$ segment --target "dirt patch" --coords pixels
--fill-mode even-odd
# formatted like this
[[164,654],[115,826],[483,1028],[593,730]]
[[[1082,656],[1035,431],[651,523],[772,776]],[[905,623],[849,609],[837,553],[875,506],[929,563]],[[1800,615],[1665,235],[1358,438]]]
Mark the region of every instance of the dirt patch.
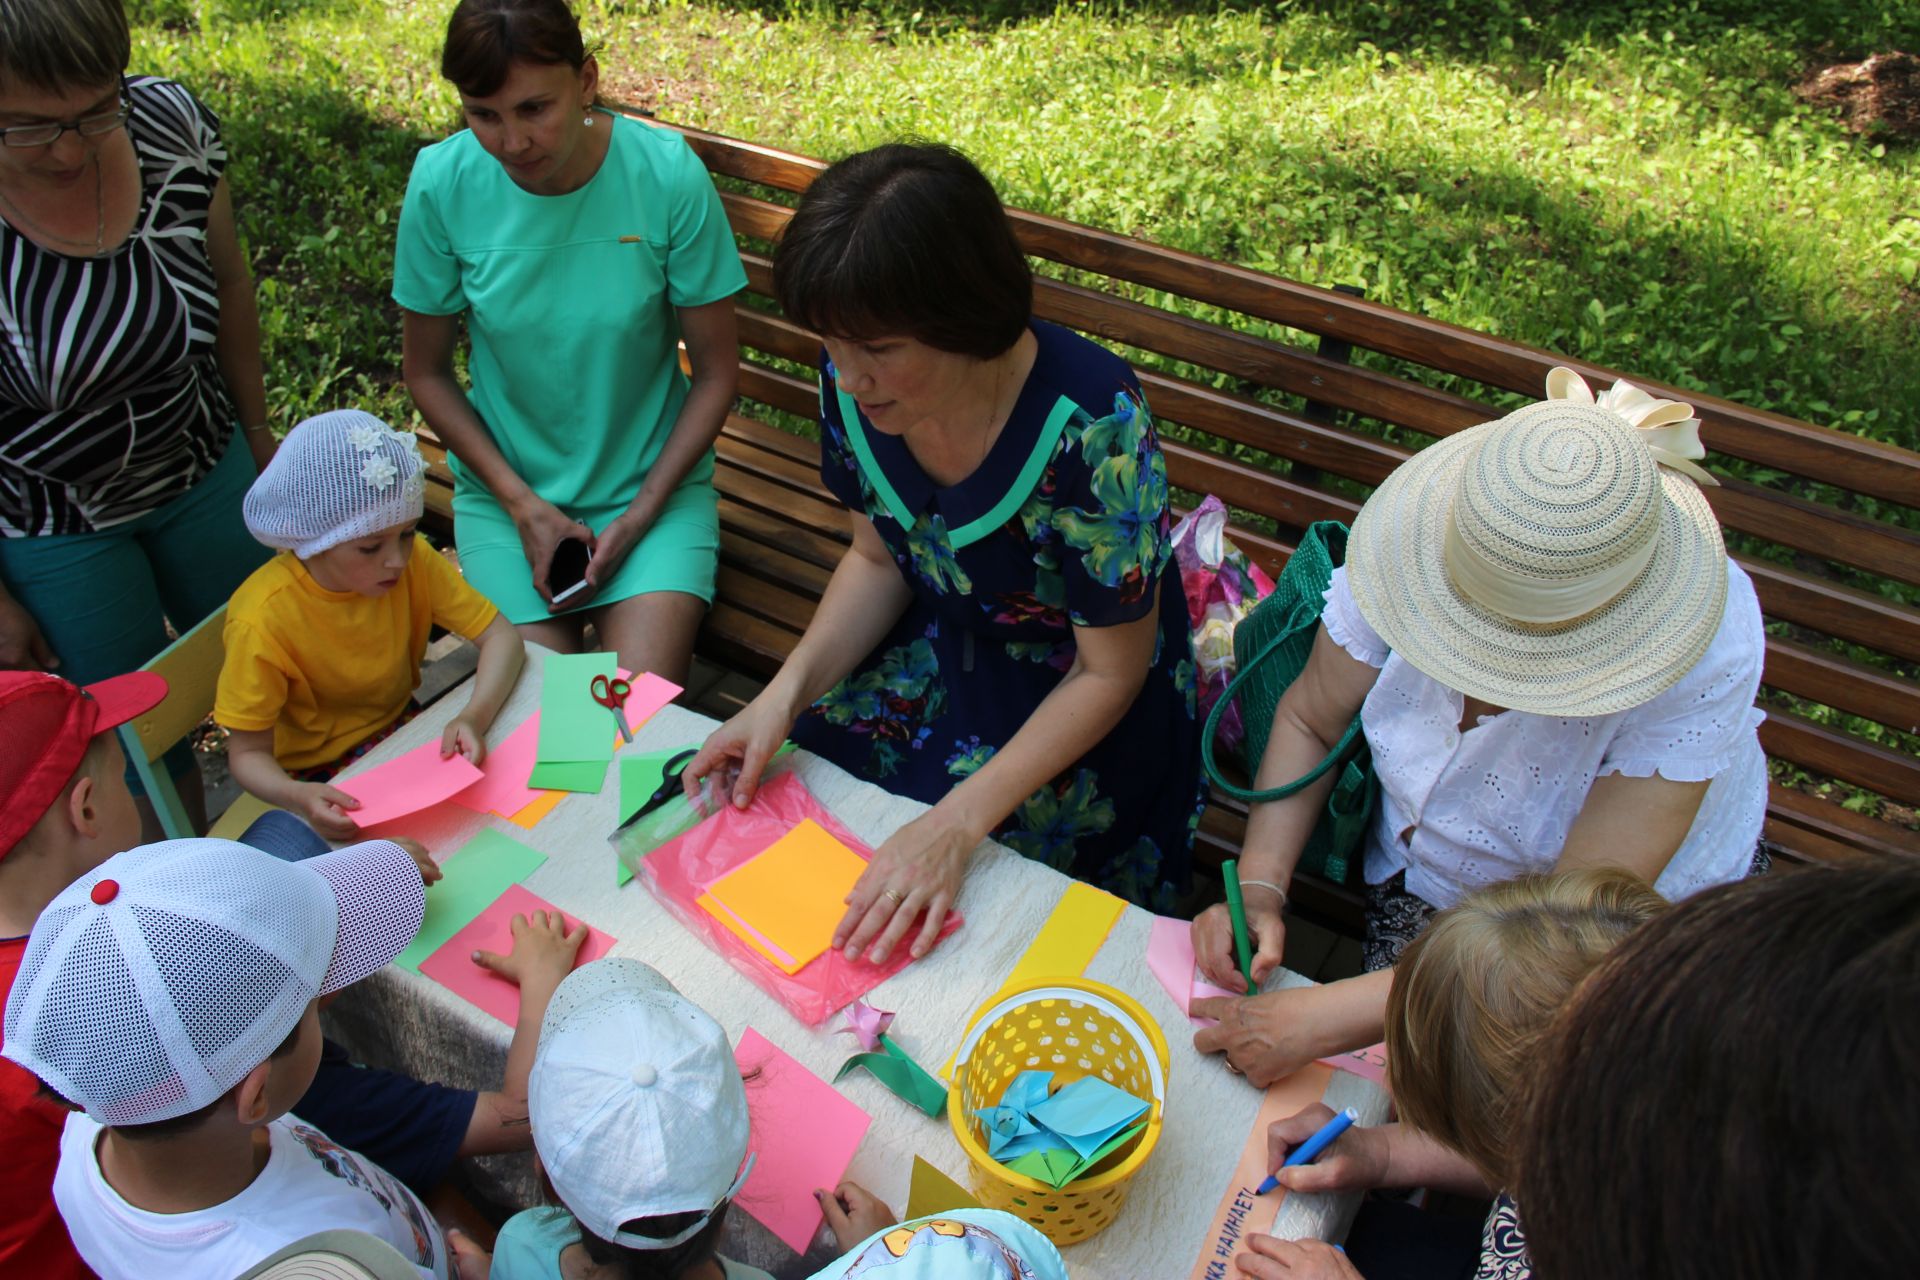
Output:
[[1909,139],[1920,139],[1920,56],[1902,51],[1876,54],[1860,62],[1831,65],[1816,71],[1795,88],[1795,94],[1807,102],[1837,110],[1848,130],[1862,134],[1882,132]]

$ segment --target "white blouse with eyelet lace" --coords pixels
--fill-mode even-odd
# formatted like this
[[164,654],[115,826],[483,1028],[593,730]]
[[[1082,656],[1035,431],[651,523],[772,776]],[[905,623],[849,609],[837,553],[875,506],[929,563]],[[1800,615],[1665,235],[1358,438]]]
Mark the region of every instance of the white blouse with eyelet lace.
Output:
[[1749,577],[1730,561],[1727,598],[1720,626],[1704,655],[1676,684],[1643,705],[1610,715],[1574,719],[1506,710],[1460,733],[1463,695],[1416,670],[1393,652],[1361,616],[1342,568],[1334,572],[1321,620],[1334,642],[1381,672],[1363,705],[1363,724],[1382,791],[1364,862],[1365,880],[1378,885],[1405,869],[1407,890],[1443,909],[1478,886],[1552,869],[1596,777],[1610,773],[1711,784],[1686,838],[1655,884],[1672,901],[1713,884],[1739,879],[1749,868],[1765,815],[1767,768],[1756,730],[1763,717],[1753,704],[1763,665],[1764,636],[1758,603]]

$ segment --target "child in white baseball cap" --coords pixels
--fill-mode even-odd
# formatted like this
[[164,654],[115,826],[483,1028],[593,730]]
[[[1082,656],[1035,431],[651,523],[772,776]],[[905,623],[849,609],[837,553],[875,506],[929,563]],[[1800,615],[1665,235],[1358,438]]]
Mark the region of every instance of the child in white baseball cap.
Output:
[[412,856],[391,841],[370,841],[294,864],[233,841],[194,838],[141,846],[108,859],[57,895],[36,921],[5,1009],[4,1053],[78,1111],[66,1123],[52,1192],[81,1258],[105,1279],[236,1275],[287,1244],[328,1226],[357,1228],[387,1240],[433,1280],[448,1280],[450,1264],[440,1230],[415,1196],[389,1174],[286,1114],[312,1081],[321,1050],[317,1000],[384,967],[411,941],[423,918],[424,887]]
[[[745,1089],[726,1033],[712,1017],[679,994],[666,978],[642,962],[615,956],[580,966],[559,985],[546,1010],[530,1081],[529,1104],[535,1149],[560,1207],[536,1208],[515,1215],[501,1228],[491,1260],[490,1280],[558,1280],[584,1276],[655,1280],[772,1280],[765,1272],[722,1257],[714,1251],[731,1203],[752,1168]],[[463,1236],[454,1238],[464,1270],[485,1255]]]
[[485,757],[486,735],[525,661],[523,641],[510,622],[415,532],[424,510],[424,470],[415,437],[358,410],[341,410],[306,419],[292,430],[249,491],[242,511],[254,538],[283,552],[251,575],[230,600],[224,631],[226,653],[215,696],[214,719],[230,731],[229,762],[235,780],[259,798],[295,813],[332,840],[352,839],[358,830],[348,815],[357,803],[325,780],[406,718],[431,629],[435,624],[477,642],[481,653],[470,699],[445,729],[441,754],[461,753],[477,764]]

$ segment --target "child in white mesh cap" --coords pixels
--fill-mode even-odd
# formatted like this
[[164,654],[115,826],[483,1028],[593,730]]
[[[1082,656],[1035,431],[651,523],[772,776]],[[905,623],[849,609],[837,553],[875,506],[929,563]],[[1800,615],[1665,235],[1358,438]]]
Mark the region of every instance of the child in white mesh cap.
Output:
[[733,1198],[752,1169],[745,1088],[724,1029],[656,971],[635,959],[607,958],[581,966],[561,982],[546,1010],[530,1082],[529,1105],[535,1150],[560,1207],[530,1209],[514,1216],[501,1229],[491,1258],[457,1232],[452,1240],[464,1272],[502,1280],[569,1280],[579,1276],[645,1277],[649,1280],[772,1280],[765,1272],[719,1256],[715,1249]]
[[343,410],[312,417],[293,429],[246,496],[243,516],[256,539],[283,552],[249,577],[229,602],[224,634],[226,654],[216,693],[214,719],[230,731],[229,760],[234,779],[262,800],[297,813],[330,839],[350,839],[357,830],[349,814],[358,802],[325,782],[341,765],[368,749],[408,716],[431,626],[438,625],[479,643],[480,657],[470,699],[445,729],[442,756],[460,752],[477,764],[484,758],[486,733],[510,692],[524,659],[524,645],[512,625],[415,532],[424,507],[424,466],[414,438],[361,411]]
[[452,1274],[441,1230],[413,1194],[382,1169],[285,1114],[313,1079],[321,1048],[316,1000],[385,966],[407,945],[422,921],[425,891],[411,855],[390,841],[370,841],[295,864],[231,841],[173,840],[118,853],[62,891],[36,920],[6,1006],[3,1053],[80,1111],[66,1122],[52,1191],[77,1252],[105,1280],[237,1275],[276,1250],[323,1227],[348,1227],[379,1235],[435,1280]]

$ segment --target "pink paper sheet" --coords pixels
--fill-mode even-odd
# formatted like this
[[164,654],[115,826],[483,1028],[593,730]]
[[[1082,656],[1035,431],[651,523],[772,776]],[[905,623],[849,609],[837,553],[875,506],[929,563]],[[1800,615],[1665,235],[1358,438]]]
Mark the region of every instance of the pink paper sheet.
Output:
[[[475,964],[470,956],[476,951],[490,951],[504,955],[512,950],[511,922],[514,915],[537,910],[555,911],[554,906],[516,883],[503,892],[499,898],[419,965],[422,973],[509,1026],[516,1026],[519,1012],[519,989],[517,984]],[[606,955],[616,939],[591,926],[578,954],[575,967]],[[577,917],[568,916],[569,924],[580,923]]]
[[514,732],[488,752],[481,766],[482,780],[453,797],[455,803],[478,813],[492,812],[510,818],[547,793],[526,785],[537,755],[539,715],[537,708]]
[[[830,949],[790,976],[696,903],[708,885],[755,856],[808,817],[861,856],[871,858],[870,849],[841,824],[809,792],[797,776],[784,772],[766,778],[749,808],[742,810],[730,805],[646,855],[636,871],[645,886],[680,923],[703,940],[733,968],[776,999],[806,1025],[815,1026],[912,962],[910,947],[898,946],[883,965],[851,960],[841,952]],[[943,943],[963,923],[958,911],[949,914],[941,932]]]
[[644,673],[634,680],[622,668],[619,674],[624,678],[630,678],[631,691],[623,709],[629,728],[636,732],[661,709],[673,701],[682,691],[681,687],[651,672]]
[[745,1080],[750,1123],[750,1149],[756,1161],[736,1203],[797,1252],[804,1254],[823,1217],[812,1191],[837,1186],[872,1121],[870,1115],[753,1029],[746,1028],[736,1049],[736,1060]]
[[440,742],[436,739],[368,771],[331,784],[362,802],[360,808],[348,814],[361,829],[369,828],[438,804],[482,780],[483,774],[463,756],[457,754],[443,761],[440,756]]
[[[1188,1012],[1192,999],[1218,996],[1234,996],[1242,994],[1217,987],[1199,974],[1195,962],[1189,922],[1157,915],[1151,927],[1147,956],[1149,968],[1195,1028],[1214,1026],[1214,1020],[1194,1017]],[[1385,1048],[1382,1044],[1320,1059],[1326,1065],[1351,1072],[1385,1087]]]

